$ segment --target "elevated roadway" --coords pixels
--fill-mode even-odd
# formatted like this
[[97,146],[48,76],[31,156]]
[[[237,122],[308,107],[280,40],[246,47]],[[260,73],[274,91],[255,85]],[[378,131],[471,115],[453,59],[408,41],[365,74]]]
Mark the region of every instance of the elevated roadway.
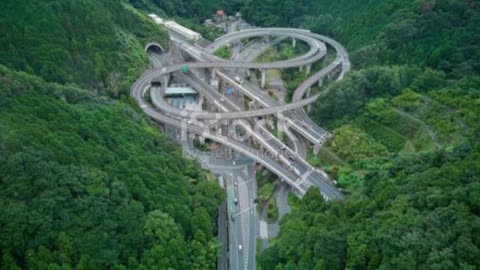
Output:
[[[305,56],[301,56],[291,60],[268,63],[244,63],[216,59],[206,51],[184,43],[179,44],[182,49],[201,62],[196,62],[169,66],[145,73],[132,87],[132,93],[142,109],[153,119],[162,123],[177,127],[189,132],[218,142],[230,147],[262,164],[276,174],[293,188],[295,192],[301,196],[313,185],[318,186],[326,199],[342,199],[343,195],[338,191],[324,172],[316,170],[271,134],[263,126],[258,130],[248,130],[246,123],[242,120],[248,132],[267,150],[274,155],[268,158],[263,151],[254,149],[242,143],[225,136],[214,133],[201,124],[188,120],[192,116],[187,113],[172,111],[161,103],[161,97],[157,95],[154,100],[158,98],[156,105],[164,109],[158,110],[143,98],[149,88],[151,81],[155,78],[179,71],[185,66],[191,69],[198,68],[218,69],[219,76],[224,76],[224,80],[232,80],[231,75],[219,70],[234,68],[262,69],[273,68],[284,68],[307,65],[325,57],[326,50],[323,41],[327,40],[318,41],[308,30],[276,29],[260,29],[249,30],[255,33],[243,33],[249,31],[242,31],[227,35],[229,41],[240,38],[235,34],[240,33],[250,37],[266,34],[274,36],[277,31],[282,36],[292,37],[304,41],[311,45],[311,50]],[[223,117],[227,119],[234,119],[244,115],[252,115],[242,112],[241,108],[235,108],[234,104],[228,104],[215,94],[219,94],[206,83],[187,73],[185,77],[191,77],[189,82],[194,88],[210,92],[210,97],[223,112],[218,114],[213,113],[202,119],[215,119]],[[253,115],[264,115],[274,112],[278,116],[282,116],[283,112],[289,110],[304,111],[299,108],[305,106],[301,102],[303,89],[298,90],[300,98],[290,106],[274,104],[248,87],[237,84],[237,87],[260,103],[265,109],[254,111]],[[285,118],[290,120],[293,126],[297,126],[297,131],[308,139],[317,143],[326,132],[319,127],[313,134],[307,135],[312,129],[308,127],[306,115],[299,113],[293,112]],[[347,66],[338,55],[337,49],[337,56],[340,60],[331,64],[306,83],[300,87],[307,88],[340,66],[342,68]],[[218,39],[214,44],[222,44]],[[306,119],[296,119],[297,117]]]

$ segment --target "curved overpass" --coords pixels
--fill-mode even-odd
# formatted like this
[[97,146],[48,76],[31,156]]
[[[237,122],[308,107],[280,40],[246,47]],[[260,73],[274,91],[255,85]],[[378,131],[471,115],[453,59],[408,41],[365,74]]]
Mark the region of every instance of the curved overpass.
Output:
[[[297,100],[293,103],[284,106],[278,105],[256,93],[239,85],[242,91],[253,97],[266,108],[249,112],[231,111],[221,104],[217,104],[225,109],[223,113],[203,113],[198,115],[204,115],[202,119],[217,119],[221,117],[228,119],[234,119],[243,116],[248,117],[273,113],[294,123],[299,119],[306,122],[310,120],[300,108],[317,98],[317,95],[306,100],[301,100],[308,88],[321,78],[329,74],[337,68],[341,68],[341,76],[347,72],[350,66],[346,52],[341,46],[329,38],[311,33],[305,30],[291,29],[268,28],[243,31],[227,35],[217,40],[212,44],[212,48],[237,39],[262,35],[278,35],[301,39],[311,45],[311,50],[304,55],[290,60],[270,63],[248,63],[220,60],[211,55],[208,51],[193,47],[187,44],[181,44],[181,48],[201,62],[173,65],[145,73],[132,87],[132,94],[146,114],[154,120],[186,130],[190,132],[221,143],[259,162],[290,184],[298,194],[303,195],[311,184],[318,186],[326,199],[342,199],[343,195],[332,183],[326,174],[316,170],[302,158],[297,156],[293,161],[280,154],[284,150],[285,145],[264,129],[257,131],[251,131],[257,140],[277,157],[269,158],[262,153],[232,139],[217,134],[213,134],[207,129],[203,127],[182,119],[189,118],[189,113],[173,111],[162,103],[161,97],[156,103],[161,108],[160,112],[144,100],[144,96],[152,80],[157,77],[180,70],[185,66],[192,68],[247,68],[251,69],[286,68],[307,65],[322,59],[326,54],[326,47],[323,42],[328,43],[337,50],[337,59],[325,68],[311,77],[295,91]],[[297,124],[296,128],[302,131],[311,132],[310,128]],[[278,158],[291,169],[286,169],[276,159]],[[315,128],[309,139],[318,140],[315,136]],[[197,87],[207,89],[209,86],[201,85]],[[296,110],[283,115],[286,110]],[[213,100],[218,101],[218,96],[213,96]],[[155,92],[150,94],[155,97]],[[271,141],[265,141],[265,137]],[[321,133],[323,129],[319,128]]]
[[[178,109],[168,104],[163,98],[162,93],[160,88],[150,89],[150,95],[152,102],[155,106],[157,108],[167,114],[182,118],[205,120],[218,120],[237,119],[257,117],[265,116],[279,113],[304,107],[314,102],[318,99],[319,95],[317,95],[291,103],[268,108],[248,111],[228,112],[218,113],[203,111],[199,111],[184,109]],[[215,100],[214,103],[218,104],[222,102]]]

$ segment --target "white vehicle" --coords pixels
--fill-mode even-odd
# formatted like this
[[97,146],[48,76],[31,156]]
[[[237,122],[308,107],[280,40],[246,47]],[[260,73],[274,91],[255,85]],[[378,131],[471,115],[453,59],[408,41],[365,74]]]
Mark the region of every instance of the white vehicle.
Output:
[[240,245],[238,246],[239,250],[240,251],[244,250],[243,249],[242,245]]
[[233,160],[233,165],[236,166],[236,160]]
[[240,77],[236,76],[235,75],[234,80],[241,85],[243,85],[244,82]]
[[238,199],[236,198],[234,198],[234,203],[237,204],[238,204]]

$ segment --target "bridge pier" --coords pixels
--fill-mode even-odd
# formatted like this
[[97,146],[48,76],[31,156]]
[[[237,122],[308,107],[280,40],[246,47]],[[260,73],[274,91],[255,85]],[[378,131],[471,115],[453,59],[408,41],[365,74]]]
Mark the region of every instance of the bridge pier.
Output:
[[311,64],[310,64],[306,66],[306,73],[308,76],[311,72]]
[[292,38],[292,47],[295,48],[296,48],[296,38]]
[[320,144],[315,144],[314,147],[313,152],[316,156],[318,154],[321,146]]
[[217,69],[213,68],[211,74],[211,79],[214,80],[216,79],[216,70]]
[[262,69],[261,72],[261,87],[264,88],[265,88],[266,84],[266,69]]
[[303,66],[299,66],[299,71],[302,72],[303,70]]
[[256,108],[255,104],[255,100],[252,100],[252,101],[248,103],[249,109],[250,110],[255,110]]
[[163,84],[162,82],[164,89],[165,87],[165,93],[168,86],[169,78],[169,77],[168,75],[164,75],[162,78]]
[[322,77],[320,80],[319,78],[318,85],[320,87],[324,86],[323,85],[324,78]]
[[251,76],[251,72],[250,69],[246,69],[246,76],[249,77]]
[[[308,99],[311,95],[311,87],[309,87],[306,94],[306,95]],[[310,103],[307,107],[307,112],[310,112],[312,107]]]

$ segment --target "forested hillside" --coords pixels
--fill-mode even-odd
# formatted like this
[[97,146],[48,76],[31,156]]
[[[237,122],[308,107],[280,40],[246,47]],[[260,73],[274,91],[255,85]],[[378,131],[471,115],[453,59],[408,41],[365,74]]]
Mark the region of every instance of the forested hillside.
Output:
[[166,31],[156,26],[125,1],[116,0],[30,1],[8,1],[0,1],[0,265],[0,269],[210,269],[215,267],[218,245],[215,239],[217,208],[224,195],[215,182],[205,182],[205,176],[196,163],[185,159],[179,149],[150,122],[128,97],[129,85],[144,71],[148,62],[144,47],[146,41],[157,41],[167,46]]
[[1,270],[15,266],[32,269],[104,269],[110,267],[152,268],[207,269],[215,265],[217,245],[214,236],[217,207],[223,194],[216,183],[204,181],[203,173],[194,162],[184,160],[181,151],[144,118],[142,113],[135,105],[99,97],[85,90],[46,83],[41,79],[22,73],[14,73],[1,66],[0,73],[0,206],[0,238]]
[[243,14],[263,25],[303,26],[338,39],[348,47],[353,61],[353,71],[341,82],[329,82],[323,89],[317,89],[322,95],[311,114],[318,124],[331,130],[334,136],[324,145],[318,156],[309,153],[309,161],[322,167],[337,180],[349,197],[342,203],[325,203],[317,191],[311,191],[303,201],[294,201],[294,211],[282,221],[279,239],[258,258],[262,269],[478,269],[480,265],[480,132],[479,21],[480,6],[474,1],[319,1],[303,2],[304,12],[290,14],[275,1],[257,2],[256,8],[265,14],[255,13],[254,3],[248,1]]
[[411,64],[421,66],[425,66],[444,71],[453,77],[457,78],[467,74],[471,75],[480,73],[480,51],[478,47],[480,40],[479,26],[480,22],[480,5],[478,1],[466,0],[438,0],[434,1],[390,0],[352,1],[348,0],[330,1],[325,0],[305,1],[283,0],[255,1],[244,1],[242,8],[244,18],[259,25],[274,26],[303,27],[319,33],[330,35],[349,48],[354,64],[358,66],[381,64]]
[[282,220],[279,237],[259,257],[260,269],[480,269],[480,9],[478,0],[442,0],[299,1],[287,0],[192,1],[176,0],[111,0],[27,1],[1,0],[0,9],[0,269],[214,269],[217,252],[215,217],[223,194],[216,184],[204,181],[204,174],[194,162],[184,159],[179,149],[147,119],[128,96],[129,86],[146,67],[148,60],[143,48],[147,41],[157,41],[167,46],[167,33],[150,22],[141,12],[153,11],[169,17],[181,17],[187,24],[196,25],[221,7],[230,12],[240,9],[246,20],[259,26],[304,27],[333,37],[346,45],[353,61],[353,70],[341,83],[326,82],[322,95],[311,114],[312,118],[334,134],[317,156],[309,150],[309,159],[335,177],[348,196],[344,202],[325,202],[317,190],[311,190],[302,201],[292,199],[293,212]]
[[113,98],[127,92],[130,85],[144,69],[147,59],[143,49],[146,41],[157,41],[167,46],[167,36],[165,31],[157,27],[138,12],[120,0],[79,0],[63,1],[45,0],[41,1],[11,0],[0,1],[0,63],[14,70],[22,70],[39,76],[48,81],[63,83],[73,83],[86,87],[109,93]]

